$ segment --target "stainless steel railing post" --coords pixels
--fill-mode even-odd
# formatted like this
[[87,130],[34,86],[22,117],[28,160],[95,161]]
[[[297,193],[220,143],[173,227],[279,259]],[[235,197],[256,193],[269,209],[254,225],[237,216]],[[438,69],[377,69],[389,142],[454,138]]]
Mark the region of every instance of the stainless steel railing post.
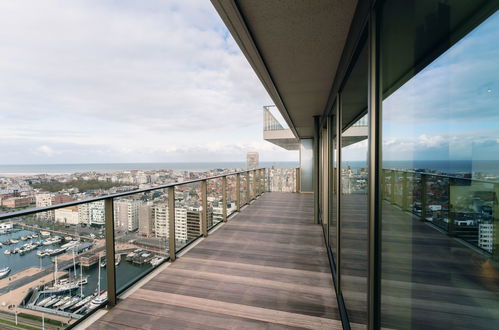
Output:
[[170,261],[172,262],[176,260],[176,252],[175,229],[175,187],[173,186],[168,188],[168,222],[169,230],[168,234],[169,248]]
[[237,173],[236,176],[236,209],[238,213],[240,211],[241,199],[241,192],[240,173]]
[[222,218],[223,222],[227,222],[227,178],[225,175],[222,179]]
[[205,180],[201,181],[201,197],[202,201],[201,220],[201,232],[204,238],[208,236],[208,231],[207,218],[208,212],[207,207],[208,209],[207,196],[207,182],[208,181]]
[[113,198],[109,198],[104,200],[105,218],[105,237],[106,259],[107,288],[108,302],[108,306],[111,307],[115,306],[117,301],[116,288],[115,258],[115,248],[114,225],[114,211]]

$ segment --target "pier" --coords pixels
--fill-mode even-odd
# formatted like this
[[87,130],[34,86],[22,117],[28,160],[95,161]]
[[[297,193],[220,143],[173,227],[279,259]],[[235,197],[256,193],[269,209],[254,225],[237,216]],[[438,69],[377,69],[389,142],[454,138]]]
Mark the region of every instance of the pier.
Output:
[[37,231],[35,232],[45,231],[49,232],[53,234],[62,235],[63,237],[68,236],[75,238],[83,239],[92,241],[94,239],[91,237],[78,234],[73,233],[75,232],[57,230],[44,228],[37,227],[33,225],[28,224],[21,222],[15,221],[15,225],[28,230]]

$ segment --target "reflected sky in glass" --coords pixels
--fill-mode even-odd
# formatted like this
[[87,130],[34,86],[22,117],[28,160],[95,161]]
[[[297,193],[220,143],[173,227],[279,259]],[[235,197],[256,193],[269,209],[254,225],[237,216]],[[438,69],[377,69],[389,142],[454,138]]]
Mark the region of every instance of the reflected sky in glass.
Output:
[[386,99],[383,103],[383,156],[385,160],[499,160],[499,11],[498,11]]

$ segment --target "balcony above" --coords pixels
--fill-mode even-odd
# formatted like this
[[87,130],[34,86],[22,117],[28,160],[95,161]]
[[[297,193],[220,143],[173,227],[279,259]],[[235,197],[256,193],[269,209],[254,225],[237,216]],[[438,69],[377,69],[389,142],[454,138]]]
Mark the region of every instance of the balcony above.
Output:
[[334,1],[328,0],[284,2],[278,1],[230,1],[212,0],[212,3],[261,81],[292,131],[298,138],[311,138],[314,134],[313,115],[322,115],[327,105],[332,86],[332,81],[338,73],[338,68],[357,4],[357,1]]
[[271,106],[263,106],[264,123],[263,134],[264,140],[274,144],[287,150],[299,150],[299,140],[295,136],[293,132],[289,128],[285,128],[275,117],[269,110]]

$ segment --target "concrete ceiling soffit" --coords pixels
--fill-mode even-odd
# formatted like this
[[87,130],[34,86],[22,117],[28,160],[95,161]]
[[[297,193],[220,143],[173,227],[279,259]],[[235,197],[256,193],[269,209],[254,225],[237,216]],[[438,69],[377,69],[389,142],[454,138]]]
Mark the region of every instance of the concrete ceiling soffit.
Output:
[[277,89],[264,61],[243,18],[235,1],[233,0],[211,0],[214,7],[248,61],[265,88],[280,111],[283,117],[295,136],[300,137],[278,90]]

